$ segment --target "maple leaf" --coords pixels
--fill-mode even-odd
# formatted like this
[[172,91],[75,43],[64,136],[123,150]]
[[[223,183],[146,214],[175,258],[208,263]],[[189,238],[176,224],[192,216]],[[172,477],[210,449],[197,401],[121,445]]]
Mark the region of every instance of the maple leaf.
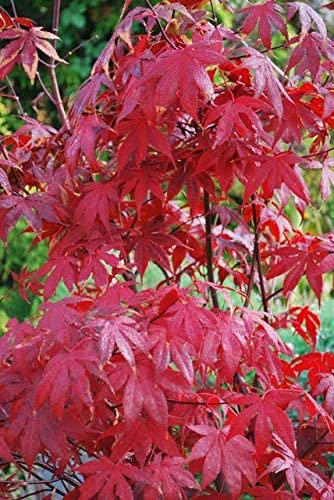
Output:
[[131,424],[140,419],[141,414],[145,414],[154,422],[160,426],[166,428],[168,413],[167,396],[174,397],[180,394],[188,394],[190,389],[189,385],[179,373],[169,367],[162,373],[157,372],[150,358],[141,355],[137,355],[135,361],[135,369],[131,369],[128,363],[117,363],[113,371],[109,376],[110,383],[114,390],[117,391],[124,386],[123,397],[123,404],[125,421]]
[[294,360],[292,365],[293,369],[300,373],[304,370],[308,372],[308,377],[310,385],[312,390],[315,390],[319,382],[319,374],[331,374],[334,369],[334,353],[328,353],[312,352],[299,357]]
[[321,274],[327,272],[334,267],[333,254],[333,245],[327,245],[325,241],[319,237],[305,236],[296,234],[287,245],[282,245],[271,254],[279,257],[279,261],[271,266],[266,278],[271,279],[284,273],[288,273],[284,281],[283,292],[287,294],[294,289],[304,274],[309,282],[314,292],[320,301],[323,280]]
[[[301,43],[296,46],[291,52],[288,64],[286,68],[286,72],[295,67],[295,72],[299,75],[303,75],[309,71],[313,79],[316,79],[320,68],[322,56],[326,56],[331,62],[334,62],[334,50],[333,43],[329,40],[324,40],[320,34],[315,32],[303,35]],[[295,37],[290,40],[291,44],[299,41],[299,37]]]
[[107,141],[113,138],[114,134],[108,125],[96,114],[91,114],[87,115],[83,114],[78,119],[75,124],[72,136],[66,141],[65,148],[65,154],[69,171],[72,172],[77,165],[81,154],[84,154],[88,161],[90,167],[93,172],[98,172],[104,169],[103,163],[98,160],[96,152],[101,138],[104,137]]
[[11,423],[7,431],[7,442],[16,447],[20,442],[21,453],[28,466],[31,467],[38,453],[47,450],[54,461],[59,463],[59,459],[65,465],[69,459],[69,446],[67,442],[66,433],[61,427],[58,420],[52,413],[49,406],[46,405],[36,412],[33,408],[31,398],[27,398],[19,400],[14,404],[11,410]]
[[29,197],[25,198],[16,195],[6,194],[2,194],[0,197],[0,208],[5,208],[6,212],[1,224],[1,232],[5,240],[9,232],[21,217],[24,217],[31,226],[37,233],[41,231],[42,227],[41,219],[36,211],[34,202],[31,202]]
[[274,431],[291,450],[295,450],[296,447],[294,429],[292,423],[285,412],[280,406],[287,407],[290,402],[300,396],[303,391],[296,389],[277,390],[273,389],[267,392],[261,397],[256,394],[244,395],[235,394],[225,398],[229,403],[245,405],[246,406],[233,421],[231,425],[230,435],[233,436],[241,434],[248,428],[255,417],[254,428],[256,453],[259,460],[261,460],[273,438]]
[[[149,65],[144,76],[133,83],[130,88],[134,87],[138,95],[138,102],[140,102],[140,93],[142,89],[149,85],[155,86],[155,105],[167,110],[179,102],[182,108],[197,120],[197,113],[200,102],[207,102],[214,96],[214,86],[205,68],[222,62],[226,59],[221,53],[222,47],[220,42],[210,43],[212,44],[201,43],[197,43],[175,50],[167,50],[160,54],[158,58]],[[131,95],[131,102],[133,102],[133,89]],[[123,107],[127,106],[126,99]]]
[[[96,361],[94,354],[82,349],[76,349],[71,352],[59,352],[48,362],[44,370],[43,376],[36,391],[34,407],[37,410],[42,407],[45,402],[48,401],[53,414],[57,417],[61,418],[67,405],[76,406],[86,406],[93,412],[93,398],[91,390],[91,385],[87,373],[90,363],[91,367]],[[75,388],[72,385],[72,380],[76,380]]]
[[[133,113],[124,120],[120,122],[116,129],[119,134],[123,134],[123,138],[117,154],[118,160],[118,168],[120,173],[134,155],[137,163],[141,163],[147,155],[149,146],[151,146],[158,151],[163,153],[174,164],[175,164],[170,145],[167,139],[162,132],[158,128],[148,121],[145,117],[138,113]],[[139,129],[141,133],[137,133]]]
[[250,173],[246,170],[242,173],[247,177],[247,182],[245,190],[245,199],[248,199],[261,186],[265,198],[271,198],[275,189],[280,188],[283,183],[301,199],[308,203],[310,200],[308,190],[297,166],[300,162],[300,158],[290,151],[286,151],[272,156],[257,157],[256,155],[247,157],[246,162],[255,161],[250,167]]
[[94,223],[99,218],[108,234],[111,229],[110,215],[112,207],[116,205],[119,200],[119,197],[115,190],[113,183],[109,182],[104,183],[100,182],[93,182],[86,184],[82,192],[83,196],[75,210],[73,222],[77,224],[81,223],[89,236]]
[[323,39],[327,39],[327,29],[325,24],[323,20],[320,16],[312,7],[305,3],[301,2],[290,2],[288,9],[288,20],[291,20],[294,15],[298,12],[302,30],[302,34],[308,33],[314,23],[317,28],[319,32]]
[[38,63],[38,54],[37,49],[41,50],[42,52],[53,60],[61,62],[66,64],[66,62],[60,58],[51,43],[47,41],[49,39],[57,41],[58,37],[52,33],[43,30],[39,27],[32,27],[28,30],[14,27],[6,30],[0,33],[0,39],[9,39],[13,40],[4,47],[0,52],[1,59],[0,68],[0,79],[3,79],[12,69],[15,63],[20,63],[33,84],[36,76]]
[[91,313],[92,318],[89,322],[89,326],[96,328],[98,332],[98,347],[100,354],[100,362],[102,366],[109,360],[116,346],[127,361],[132,367],[136,366],[133,352],[134,346],[142,352],[147,352],[145,332],[139,330],[135,320],[124,315],[120,316],[108,314],[100,309]]
[[258,29],[261,40],[266,48],[271,49],[271,26],[280,31],[285,38],[288,38],[288,34],[285,22],[279,13],[284,10],[272,0],[266,0],[263,4],[253,5],[239,10],[240,13],[248,15],[242,26],[241,31],[248,35],[256,28],[258,24]]
[[49,261],[42,266],[32,275],[35,280],[43,276],[48,275],[43,286],[43,295],[46,301],[55,293],[57,286],[62,279],[69,290],[72,290],[73,286],[77,283],[78,267],[78,261],[76,258],[69,255],[65,256],[61,255],[57,255],[49,260]]
[[129,463],[121,463],[115,464],[107,457],[103,455],[97,459],[81,465],[77,469],[83,476],[87,478],[80,487],[80,498],[83,500],[88,500],[96,497],[97,494],[99,498],[120,498],[126,500],[134,500],[133,492],[129,483],[128,479],[141,483],[145,482],[146,477],[145,473]]
[[221,350],[218,362],[222,364],[220,372],[224,374],[224,380],[232,383],[233,379],[238,367],[247,343],[248,335],[244,323],[240,317],[234,314],[226,312],[219,314],[216,328],[208,331],[205,335],[201,352],[201,359],[209,365],[215,362],[217,358],[217,350],[221,345]]
[[115,462],[121,461],[132,449],[141,467],[144,467],[145,462],[153,446],[155,446],[164,453],[171,456],[178,456],[179,452],[172,435],[163,427],[148,419],[143,418],[132,422],[130,426],[120,423],[111,427],[99,437],[99,441],[102,441],[110,436],[118,435],[112,450],[111,459]]
[[299,493],[305,484],[311,485],[313,492],[320,492],[328,486],[325,481],[320,476],[304,466],[301,461],[297,460],[291,453],[287,456],[274,458],[269,465],[266,472],[274,472],[275,474],[284,471],[289,485],[292,491]]
[[201,306],[200,302],[189,298],[183,297],[183,299],[176,302],[168,308],[161,321],[168,331],[173,335],[177,332],[182,332],[182,337],[192,345],[198,348],[201,346],[206,333],[212,329],[216,331],[217,325],[217,321],[214,314]]
[[[141,235],[136,235],[129,239],[131,243],[133,242],[135,254],[135,261],[139,274],[143,276],[150,261],[152,261],[156,263],[164,269],[170,270],[170,263],[168,257],[168,250],[173,246],[182,244],[175,236],[166,234],[161,231],[157,231],[157,224],[154,224],[154,221],[150,221],[141,227]],[[163,227],[166,224],[162,224]]]
[[178,498],[184,495],[184,488],[192,490],[198,490],[199,486],[192,474],[183,468],[186,462],[184,458],[180,457],[163,457],[160,455],[156,455],[153,461],[145,467],[145,473],[149,475],[150,479],[149,480],[150,485],[144,489],[144,495],[150,496],[150,498],[162,492],[163,492],[165,499],[172,500]]
[[[120,264],[119,258],[112,254],[109,245],[104,245],[100,248],[96,248],[96,243],[86,244],[86,248],[88,255],[86,258],[81,260],[81,269],[79,275],[79,280],[80,282],[88,280],[91,275],[94,279],[96,286],[103,288],[109,283],[114,269],[117,269]],[[105,266],[111,266],[109,268]]]
[[328,158],[322,163],[314,159],[307,167],[310,168],[321,169],[321,194],[323,201],[326,201],[329,197],[331,193],[331,186],[334,186],[334,173],[331,169],[331,167],[334,167],[334,158]]
[[209,125],[219,117],[214,147],[223,143],[229,139],[234,131],[243,138],[253,135],[255,129],[259,136],[267,142],[271,143],[272,139],[265,131],[259,117],[255,111],[269,112],[273,109],[263,101],[250,96],[241,96],[226,102],[210,110],[206,118],[206,125]]
[[282,84],[275,75],[274,70],[280,71],[266,55],[260,53],[252,48],[248,48],[243,51],[248,55],[242,64],[242,67],[253,70],[255,73],[254,78],[255,96],[257,99],[265,90],[266,92],[268,100],[279,117],[281,117],[283,113],[282,96],[284,95],[289,101],[290,99],[285,89]]
[[215,480],[220,472],[222,473],[234,498],[238,497],[242,491],[243,477],[246,477],[251,484],[255,484],[256,480],[256,474],[254,457],[255,453],[255,447],[245,437],[239,434],[229,438],[226,429],[220,429],[207,425],[189,425],[188,427],[196,433],[202,436],[193,447],[187,461],[188,462],[204,457],[202,487],[205,488]]
[[[307,306],[303,307],[295,307],[290,309],[289,314],[291,317],[291,323],[297,332],[303,339],[307,343],[312,347],[315,348],[318,333],[320,325],[320,320],[317,314],[310,310],[311,309]],[[306,323],[304,328],[303,323]]]

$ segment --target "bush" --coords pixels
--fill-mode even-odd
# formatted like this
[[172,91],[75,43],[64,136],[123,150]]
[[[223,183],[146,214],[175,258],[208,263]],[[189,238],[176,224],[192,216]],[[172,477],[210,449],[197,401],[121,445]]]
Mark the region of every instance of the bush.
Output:
[[[42,241],[47,248],[47,259],[10,276],[24,300],[42,300],[41,306],[28,321],[11,320],[0,343],[1,363],[0,373],[2,421],[0,429],[0,452],[3,469],[2,495],[37,496],[40,492],[67,498],[168,499],[208,496],[223,498],[332,498],[331,455],[334,429],[333,384],[334,353],[316,351],[320,319],[311,307],[297,301],[295,290],[303,281],[320,303],[323,292],[323,277],[334,269],[334,235],[304,233],[294,212],[302,218],[312,201],[302,172],[312,169],[321,172],[320,191],[324,203],[328,200],[333,182],[333,149],[330,145],[333,123],[333,46],[322,18],[307,4],[298,2],[281,5],[270,0],[237,11],[193,0],[138,6],[122,13],[123,17],[70,105],[62,101],[56,72],[63,61],[56,51],[60,0],[54,0],[53,32],[37,28],[29,19],[12,17],[2,10],[0,77],[5,79],[17,65],[35,83],[41,59],[49,61],[50,87],[41,83],[59,115],[60,127],[51,127],[22,113],[23,126],[0,140],[0,237],[5,243],[23,218],[33,238],[28,254]],[[297,357],[278,332],[285,331],[298,335],[309,349]],[[287,53],[277,66],[275,53],[283,48]],[[225,15],[233,30],[218,23]]]

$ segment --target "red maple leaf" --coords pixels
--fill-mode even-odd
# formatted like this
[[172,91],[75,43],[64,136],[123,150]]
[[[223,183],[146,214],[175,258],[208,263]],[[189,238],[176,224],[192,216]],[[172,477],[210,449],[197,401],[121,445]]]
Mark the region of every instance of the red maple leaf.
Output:
[[292,423],[285,412],[281,407],[286,408],[291,401],[299,398],[302,392],[297,389],[275,390],[270,390],[261,397],[256,394],[244,395],[235,394],[224,398],[230,403],[239,404],[246,407],[234,418],[229,435],[235,436],[241,434],[247,430],[254,419],[254,429],[256,451],[258,459],[261,460],[273,438],[274,431],[291,450],[295,450],[296,447],[294,429]]
[[271,48],[271,27],[273,27],[280,31],[285,38],[288,38],[287,28],[285,22],[279,12],[283,11],[282,7],[278,5],[272,0],[266,0],[263,4],[253,5],[242,9],[238,12],[248,15],[241,28],[241,31],[247,35],[251,33],[256,27],[258,24],[258,29],[261,40],[266,48]]
[[[312,492],[319,493],[328,488],[328,484],[319,475],[304,466],[300,460],[296,459],[293,453],[292,453],[284,447],[285,454],[275,458],[274,458],[269,465],[267,469],[267,473],[273,473],[277,474],[280,472],[284,472],[288,483],[292,491],[298,493],[303,489],[304,485],[310,486]],[[334,489],[331,488],[333,495],[334,493]]]
[[37,49],[41,50],[43,53],[53,60],[65,63],[58,55],[53,46],[47,39],[54,40],[59,38],[54,34],[43,30],[39,27],[32,27],[28,30],[16,27],[12,27],[0,33],[0,39],[12,40],[0,52],[0,79],[3,79],[12,69],[15,63],[20,63],[33,84],[36,76],[38,63],[38,54]]
[[[58,352],[47,364],[44,370],[42,378],[36,390],[34,407],[36,411],[43,406],[47,400],[54,416],[61,418],[65,408],[69,405],[79,408],[85,406],[91,411],[93,411],[93,398],[90,381],[88,375],[89,369],[94,372],[93,367],[97,357],[92,353],[83,349],[76,349],[69,352]],[[72,385],[72,380],[76,380],[75,388]]]
[[299,170],[297,165],[300,163],[300,158],[290,151],[286,151],[278,154],[270,155],[265,155],[262,157],[250,156],[245,160],[250,166],[250,171],[245,170],[244,175],[246,176],[245,199],[248,199],[261,186],[265,198],[271,198],[275,189],[279,189],[284,184],[301,199],[307,203],[310,201],[308,190]]
[[91,318],[88,325],[95,328],[98,333],[98,347],[100,355],[100,362],[102,366],[108,361],[116,347],[131,366],[135,367],[135,360],[133,351],[135,347],[142,352],[147,352],[146,341],[146,334],[138,328],[137,322],[133,319],[124,315],[118,315],[106,312],[102,310],[98,310],[90,313]]
[[150,477],[149,481],[149,485],[144,488],[144,496],[148,498],[155,498],[160,492],[164,492],[164,497],[171,500],[173,499],[180,498],[184,493],[184,488],[191,490],[198,490],[199,486],[192,474],[183,468],[186,462],[184,458],[180,457],[167,456],[163,458],[161,455],[156,455],[153,461],[145,467],[145,473]]
[[87,183],[83,190],[83,196],[78,205],[75,211],[73,222],[77,224],[81,223],[87,234],[89,236],[93,225],[99,219],[108,233],[111,231],[111,213],[113,206],[115,206],[119,200],[119,196],[116,192],[113,184],[109,182],[104,183],[100,182],[90,182],[92,183]]
[[327,39],[327,29],[325,23],[321,17],[312,7],[305,3],[301,2],[290,2],[288,10],[288,20],[291,20],[294,15],[298,12],[302,30],[302,34],[308,33],[312,26],[315,25],[323,39]]
[[272,108],[262,100],[249,96],[240,96],[225,102],[210,110],[206,118],[206,125],[209,125],[219,117],[216,133],[216,138],[214,146],[220,145],[229,139],[234,132],[244,139],[254,133],[255,129],[259,136],[267,142],[271,144],[272,140],[265,131],[256,111],[263,112],[267,112],[272,111]]
[[208,425],[189,425],[188,427],[193,431],[202,436],[195,444],[192,449],[187,461],[191,462],[200,458],[204,458],[202,484],[204,488],[213,482],[221,471],[234,498],[238,497],[242,491],[243,479],[245,476],[251,484],[255,484],[256,480],[255,459],[254,461],[255,450],[254,446],[243,436],[239,434],[232,437],[227,436],[227,429],[221,429]]
[[114,462],[118,462],[125,458],[132,449],[141,467],[144,467],[145,461],[154,445],[165,454],[175,457],[179,455],[179,451],[171,434],[167,431],[165,427],[159,425],[150,419],[141,418],[128,425],[121,423],[114,425],[101,435],[98,441],[101,442],[111,436],[118,436],[111,454],[111,458]]
[[[334,60],[334,49],[333,42],[326,40],[317,32],[313,32],[303,35],[300,43],[292,50],[286,70],[287,72],[294,67],[295,71],[298,75],[302,76],[309,71],[313,79],[316,79],[321,63],[323,56],[327,57],[330,61]],[[291,45],[299,41],[299,37],[295,37],[290,40]]]
[[148,154],[149,146],[162,153],[174,164],[174,159],[171,151],[171,147],[167,139],[158,127],[153,127],[144,116],[138,113],[133,113],[129,116],[120,122],[116,129],[118,133],[124,137],[118,150],[118,168],[120,172],[128,163],[133,157],[138,164],[142,162]]
[[334,185],[334,172],[330,169],[334,167],[334,158],[327,158],[324,162],[320,162],[316,160],[312,161],[308,166],[308,168],[313,168],[321,170],[321,194],[323,201],[326,201],[329,197],[331,193],[331,189]]
[[85,500],[93,499],[97,494],[99,498],[120,498],[126,500],[133,500],[134,496],[131,486],[131,480],[141,483],[145,481],[146,477],[145,473],[129,463],[121,463],[115,464],[106,456],[102,455],[99,458],[81,465],[77,469],[86,479],[80,489],[80,499]]
[[252,48],[243,49],[248,56],[241,65],[243,67],[254,71],[254,79],[255,97],[260,97],[265,90],[269,102],[279,117],[283,115],[282,96],[283,95],[289,99],[289,98],[284,87],[275,74],[275,71],[280,71],[267,56],[259,52]]
[[[141,78],[134,80],[130,87],[131,95],[126,99],[134,101],[133,92],[136,91],[138,102],[141,101],[140,94],[146,87],[154,89],[155,99],[154,97],[155,105],[163,109],[168,109],[180,103],[183,110],[187,112],[196,119],[198,108],[200,103],[209,101],[214,95],[214,86],[205,68],[211,65],[215,65],[226,60],[222,53],[222,46],[220,42],[204,43],[197,43],[175,50],[167,50],[162,53],[147,68],[145,75]],[[125,100],[124,108],[131,105]]]
[[279,261],[271,266],[266,278],[271,279],[282,274],[287,273],[284,282],[283,291],[286,295],[295,288],[303,275],[305,275],[318,299],[320,300],[323,280],[321,274],[326,272],[334,267],[334,260],[333,253],[334,249],[333,244],[319,237],[307,236],[297,234],[290,240],[289,244],[282,245],[270,254],[278,257]]

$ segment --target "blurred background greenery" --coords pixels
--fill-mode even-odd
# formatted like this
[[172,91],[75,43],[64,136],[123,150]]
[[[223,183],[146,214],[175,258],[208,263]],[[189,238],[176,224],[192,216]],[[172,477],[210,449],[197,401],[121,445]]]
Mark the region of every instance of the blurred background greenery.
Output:
[[[56,47],[60,56],[68,61],[68,65],[59,65],[57,71],[58,78],[65,105],[69,103],[80,85],[89,74],[92,66],[118,22],[124,0],[62,0],[59,33],[61,39]],[[25,224],[21,221],[11,233],[7,247],[0,243],[0,332],[4,332],[6,323],[9,318],[14,317],[21,321],[33,315],[41,300],[31,294],[29,303],[21,297],[10,272],[18,273],[24,266],[30,271],[47,260],[46,244],[41,243],[31,248],[33,234],[25,232]],[[289,215],[293,217],[297,226],[302,225],[304,230],[316,235],[334,230],[334,196],[325,205],[321,202],[319,190],[319,171],[307,171],[307,183],[311,185],[312,205],[307,210],[305,221],[300,220],[293,205],[288,207]],[[11,75],[11,81],[20,99],[26,113],[42,121],[57,125],[57,116],[52,106],[42,94],[39,85],[32,86],[24,73],[16,69]],[[47,31],[52,29],[52,13],[54,0],[14,0],[18,16],[32,18],[38,26],[43,26]],[[327,297],[321,308],[322,330],[319,346],[320,350],[334,350],[334,337],[331,332],[334,325],[334,299],[330,298],[332,284],[329,280],[326,284]],[[15,130],[22,122],[12,99],[0,99],[0,134],[8,134]],[[231,28],[233,17],[219,0],[214,0],[219,21]],[[302,303],[315,301],[307,285],[301,283],[298,293]],[[146,278],[146,285],[154,285],[157,279],[157,266],[150,266]],[[280,66],[286,59],[286,50],[281,49],[275,53],[275,62]],[[0,6],[13,16],[12,0],[2,0]],[[306,349],[301,339],[293,336],[292,340],[298,353]],[[47,68],[42,68],[41,75],[46,85],[50,86]],[[236,8],[244,6],[244,0],[234,0],[228,3]],[[6,82],[0,82],[0,93],[10,93]],[[57,292],[58,299],[67,294],[66,287],[60,286]],[[145,0],[132,0],[131,7],[145,4]],[[306,2],[319,9],[319,0]],[[333,15],[331,11],[318,10],[320,14]],[[329,29],[334,31],[334,23]],[[152,0],[153,5],[159,0]],[[236,191],[236,196],[242,195]]]

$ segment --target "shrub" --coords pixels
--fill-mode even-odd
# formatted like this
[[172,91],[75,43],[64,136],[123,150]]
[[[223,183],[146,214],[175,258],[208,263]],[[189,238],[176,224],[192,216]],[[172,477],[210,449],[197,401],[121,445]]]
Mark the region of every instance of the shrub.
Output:
[[[12,134],[1,138],[0,167],[0,236],[4,242],[22,217],[35,237],[32,246],[45,240],[49,259],[35,270],[25,269],[14,277],[24,299],[30,293],[44,299],[36,315],[27,322],[10,321],[1,343],[0,396],[2,416],[0,450],[5,480],[1,483],[2,495],[37,495],[40,490],[69,499],[235,497],[333,499],[334,486],[330,476],[330,455],[333,439],[333,353],[315,352],[320,320],[310,307],[291,300],[299,280],[306,280],[320,303],[323,289],[323,276],[334,269],[334,234],[311,235],[294,226],[285,208],[293,203],[302,217],[311,200],[302,170],[317,169],[322,173],[320,189],[324,202],[328,199],[333,181],[333,149],[330,145],[334,116],[332,76],[334,49],[321,16],[304,2],[276,3],[272,0],[247,6],[235,14],[235,30],[218,25],[214,1],[205,11],[203,2],[188,0],[137,7],[126,14],[127,1],[121,21],[67,111],[62,105],[55,65],[63,62],[56,50],[60,0],[55,0],[52,34],[36,26],[28,18],[13,18],[2,10],[0,77],[5,78],[17,64],[33,82],[37,79],[54,104],[63,125],[57,130],[22,113],[25,124]],[[312,350],[296,358],[277,332],[281,329],[296,332]],[[52,87],[48,89],[39,78],[38,65],[47,58]],[[275,50],[286,50],[284,68],[275,64]],[[68,296],[55,301],[58,285],[67,287]],[[281,297],[282,310],[272,312],[273,298]]]

